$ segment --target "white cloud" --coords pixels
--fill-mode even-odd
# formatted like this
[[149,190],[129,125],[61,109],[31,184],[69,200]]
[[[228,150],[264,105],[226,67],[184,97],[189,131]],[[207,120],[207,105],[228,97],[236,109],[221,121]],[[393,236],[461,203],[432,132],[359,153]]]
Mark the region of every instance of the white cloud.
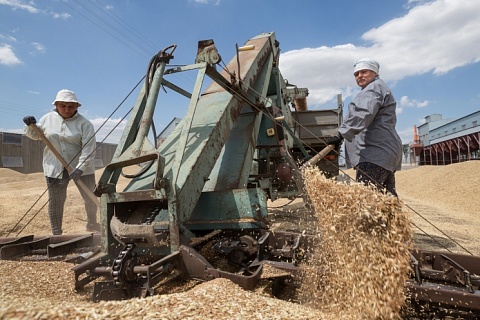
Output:
[[45,53],[46,49],[43,45],[37,42],[32,42],[32,46],[34,47],[34,51],[29,53],[32,55],[36,55],[38,53]]
[[101,129],[97,132],[96,137],[97,142],[100,142],[104,140],[106,141],[104,142],[118,144],[125,128],[127,121],[119,119],[110,119],[99,117],[100,118],[89,119],[97,131],[101,126]]
[[18,0],[0,0],[0,5],[5,5],[10,6],[13,10],[17,10],[17,9],[21,10],[25,10],[31,13],[37,13],[41,11],[33,5],[33,0],[28,3],[24,2],[26,1]]
[[2,39],[12,42],[17,42],[17,39],[15,37],[7,35],[0,34],[0,39]]
[[432,0],[408,0],[407,4],[404,7],[408,9],[409,9],[416,6],[420,5],[424,5],[424,4],[432,2]]
[[440,0],[411,9],[404,17],[391,20],[380,27],[366,32],[362,38],[373,43],[372,51],[382,52],[377,58],[384,63],[386,71],[392,79],[400,79],[406,76],[422,74],[428,72],[436,74],[442,74],[461,66],[480,61],[480,21],[477,16],[480,11],[480,2],[475,0]]
[[[409,137],[411,139],[410,137],[414,137],[413,136],[414,131],[413,126],[396,132],[402,137]],[[407,139],[402,139],[402,143],[407,143],[410,141]]]
[[65,20],[71,17],[72,16],[68,13],[60,13],[53,12],[49,13],[51,14],[53,18],[57,19],[61,19]]
[[221,0],[190,0],[190,2],[193,2],[197,4],[206,5],[211,4],[215,5],[219,5],[221,2]]
[[353,76],[352,65],[358,54],[357,49],[353,44],[347,44],[342,46],[330,47],[309,48],[285,52],[280,57],[280,68],[285,78],[300,87],[309,87],[309,103],[316,105],[323,104],[334,99],[337,94],[350,95],[356,86]]
[[20,59],[15,55],[11,46],[7,44],[3,44],[5,45],[0,45],[0,65],[6,65],[8,66],[20,64],[22,63]]
[[[390,85],[406,77],[429,73],[441,75],[459,67],[480,61],[480,20],[477,15],[480,10],[480,0],[439,0],[432,2],[410,0],[408,4],[412,9],[402,17],[391,20],[379,27],[370,30],[363,34],[362,39],[368,42],[369,46],[359,46],[348,44],[332,47],[307,48],[285,52],[281,55],[280,68],[284,77],[300,87],[309,87],[309,104],[316,106],[334,103],[337,94],[342,93],[346,99],[355,92],[356,85],[352,75],[352,62],[363,56],[375,57],[380,63],[380,77]],[[418,107],[422,107],[422,102],[417,101]]]
[[415,99],[411,99],[407,96],[402,96],[399,102],[400,106],[404,107],[417,108],[421,108],[426,107],[429,103],[429,101],[419,101]]
[[[47,12],[36,7],[34,3],[34,1],[12,0],[0,0],[0,5],[5,5],[11,7],[14,11],[17,10],[23,10],[28,11],[28,12],[33,14],[42,13],[46,14]],[[68,19],[71,15],[68,13],[62,13],[50,12],[53,18],[58,19]]]

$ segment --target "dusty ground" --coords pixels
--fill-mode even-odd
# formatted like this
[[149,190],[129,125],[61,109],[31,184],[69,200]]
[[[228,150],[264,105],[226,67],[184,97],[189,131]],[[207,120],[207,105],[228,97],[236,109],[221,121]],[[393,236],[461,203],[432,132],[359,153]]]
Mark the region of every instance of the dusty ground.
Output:
[[[397,187],[400,198],[404,203],[404,210],[411,212],[415,243],[420,247],[465,252],[480,255],[480,244],[475,236],[480,226],[480,182],[480,161],[472,161],[441,167],[422,167],[408,168],[397,173]],[[46,187],[42,173],[25,175],[8,169],[0,169],[0,216],[2,220],[0,227],[0,237],[12,237],[20,235],[33,234],[37,235],[48,234],[50,229],[45,206],[48,197],[44,194]],[[65,269],[58,279],[49,279],[48,274],[36,272],[37,267],[26,264],[19,265],[13,262],[0,262],[0,270],[3,274],[13,269],[12,275],[16,273],[15,280],[2,279],[3,285],[0,294],[0,319],[1,309],[13,305],[26,305],[21,296],[39,297],[47,294],[44,290],[51,291],[54,300],[36,299],[37,306],[47,307],[57,305],[62,301],[68,301],[73,303],[89,301],[89,292],[80,293],[58,286],[58,281],[72,283],[74,278],[69,270],[69,265],[59,262],[50,264],[51,270]],[[80,197],[73,183],[69,188],[64,221],[64,234],[85,233],[85,215]],[[270,204],[276,220],[295,218],[304,206],[302,200],[288,201],[277,200]],[[291,313],[286,312],[284,317],[271,317],[278,319],[307,319],[315,312],[306,308],[294,311],[294,305],[285,305],[286,309],[291,309]],[[226,293],[231,296],[240,295],[240,299],[248,299],[259,302],[258,297],[234,290]],[[92,306],[88,304],[83,304],[77,309],[87,314]],[[126,185],[127,180],[123,179],[119,182],[119,189]],[[260,319],[262,315],[268,317],[268,313],[260,312],[255,318]],[[346,170],[346,174],[354,176],[353,170]],[[226,284],[215,283],[218,290]],[[96,177],[100,177],[102,171],[98,171]],[[122,316],[118,313],[113,318]],[[181,299],[189,299],[187,295]],[[324,318],[317,314],[318,319]],[[164,299],[177,299],[172,297]],[[45,319],[50,318],[44,314]]]

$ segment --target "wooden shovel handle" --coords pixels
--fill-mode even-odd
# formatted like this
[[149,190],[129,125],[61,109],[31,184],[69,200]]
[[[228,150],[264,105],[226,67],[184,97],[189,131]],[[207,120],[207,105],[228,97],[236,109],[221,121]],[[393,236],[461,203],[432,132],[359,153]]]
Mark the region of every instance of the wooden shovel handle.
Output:
[[[41,139],[47,146],[56,157],[62,164],[64,166],[68,173],[71,173],[73,170],[71,166],[65,161],[61,155],[55,148],[51,142],[48,139],[40,128],[35,124],[30,124],[29,126],[39,135]],[[77,180],[76,183],[86,192],[89,197],[97,206],[98,207],[99,206],[99,202],[93,191],[88,188],[81,180]]]
[[331,144],[333,145],[328,145],[317,154],[302,165],[305,166],[303,167],[316,164],[317,162],[327,155],[330,151],[334,149],[335,145]]

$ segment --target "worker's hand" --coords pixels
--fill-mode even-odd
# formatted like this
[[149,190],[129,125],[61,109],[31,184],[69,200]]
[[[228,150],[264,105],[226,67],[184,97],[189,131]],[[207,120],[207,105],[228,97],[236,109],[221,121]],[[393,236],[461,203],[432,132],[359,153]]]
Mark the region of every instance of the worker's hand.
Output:
[[82,176],[83,172],[83,171],[77,168],[78,169],[73,170],[70,174],[69,176],[72,180],[76,181]]
[[326,141],[328,145],[335,145],[335,148],[338,149],[343,140],[343,136],[339,133],[337,133],[337,135],[331,137]]
[[28,126],[30,126],[32,124],[36,124],[37,121],[36,120],[34,116],[27,116],[23,118],[23,122]]

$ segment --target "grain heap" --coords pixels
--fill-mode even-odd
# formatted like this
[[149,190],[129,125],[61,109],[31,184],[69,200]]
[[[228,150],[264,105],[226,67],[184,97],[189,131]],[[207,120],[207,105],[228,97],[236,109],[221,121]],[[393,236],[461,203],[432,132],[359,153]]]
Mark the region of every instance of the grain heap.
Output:
[[417,167],[413,170],[402,170],[396,174],[396,182],[403,197],[414,198],[425,204],[438,206],[439,202],[446,209],[456,212],[462,212],[469,213],[470,219],[478,219],[478,214],[480,211],[480,197],[477,196],[480,192],[480,161],[468,161],[442,166],[423,166]]
[[[141,299],[132,299],[124,301],[104,301],[97,303],[82,301],[70,288],[72,281],[66,282],[65,274],[61,274],[69,271],[60,262],[36,264],[41,269],[50,264],[50,272],[30,281],[19,273],[19,278],[23,281],[28,280],[21,285],[20,281],[8,284],[0,283],[0,319],[134,319],[237,319],[241,320],[248,319],[329,319],[338,318],[307,307],[257,294],[253,292],[244,290],[228,280],[219,278],[196,286],[192,289],[184,292],[154,296]],[[0,268],[6,264],[10,267],[24,267],[27,263],[5,262],[0,261]],[[26,298],[27,287],[31,287],[31,296]],[[60,279],[54,279],[54,275],[59,275]],[[56,299],[51,298],[56,295]]]
[[303,172],[308,195],[311,200],[319,221],[321,240],[315,249],[302,286],[301,298],[306,305],[336,313],[351,319],[391,319],[400,318],[400,310],[405,300],[404,290],[409,268],[410,256],[409,252],[412,239],[409,218],[402,210],[401,202],[393,196],[381,194],[373,189],[357,183],[347,184],[325,179],[316,169],[310,168]]

